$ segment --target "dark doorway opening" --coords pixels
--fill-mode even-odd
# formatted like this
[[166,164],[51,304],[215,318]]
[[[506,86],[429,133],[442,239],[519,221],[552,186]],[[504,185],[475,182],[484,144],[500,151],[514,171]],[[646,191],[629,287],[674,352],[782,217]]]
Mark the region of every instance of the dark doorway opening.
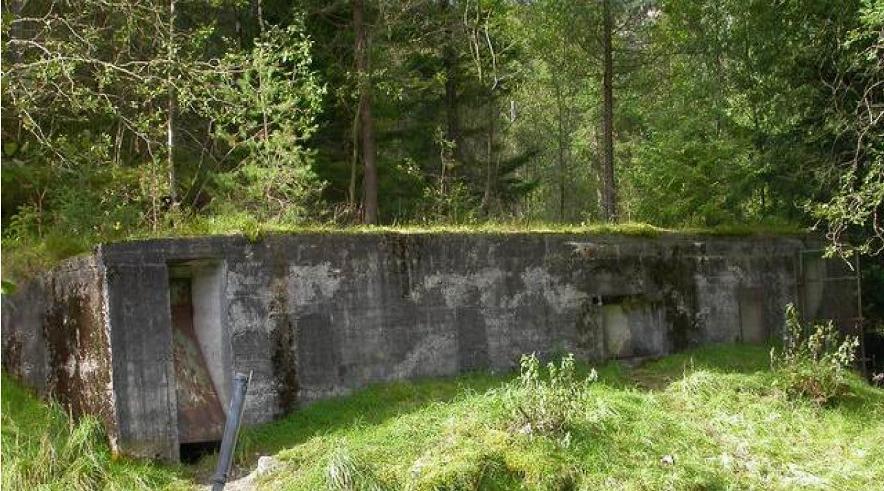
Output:
[[862,264],[861,278],[864,337],[865,372],[873,383],[884,388],[884,260],[874,261],[867,257]]
[[884,334],[877,332],[872,332],[866,331],[864,335],[865,360],[866,364],[866,372],[872,382],[880,386],[884,386]]
[[220,448],[220,441],[209,441],[205,442],[200,442],[182,443],[180,446],[180,461],[185,464],[192,465],[197,463],[204,457],[219,452]]

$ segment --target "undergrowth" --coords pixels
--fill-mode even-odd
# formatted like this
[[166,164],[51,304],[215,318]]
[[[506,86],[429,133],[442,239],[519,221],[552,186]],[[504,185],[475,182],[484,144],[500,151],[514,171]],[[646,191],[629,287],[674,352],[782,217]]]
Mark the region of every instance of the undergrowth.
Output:
[[786,338],[784,347],[780,350],[773,348],[770,355],[772,368],[777,376],[777,382],[790,396],[806,398],[818,404],[823,405],[833,402],[846,395],[850,388],[850,372],[856,357],[859,341],[855,336],[841,336],[832,321],[811,325],[802,325],[797,310],[791,304],[786,307],[785,320]]
[[563,357],[558,364],[549,361],[544,369],[535,354],[521,356],[520,373],[517,383],[510,383],[505,393],[512,412],[512,428],[522,434],[539,434],[569,438],[571,426],[576,417],[587,404],[587,386],[597,380],[597,372],[592,369],[587,377],[581,379],[576,373],[576,365],[572,354]]

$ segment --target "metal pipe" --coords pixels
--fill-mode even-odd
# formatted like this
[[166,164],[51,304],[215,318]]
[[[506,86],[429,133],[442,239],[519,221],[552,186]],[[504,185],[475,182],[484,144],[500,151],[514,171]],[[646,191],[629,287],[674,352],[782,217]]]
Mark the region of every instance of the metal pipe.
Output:
[[212,479],[213,484],[212,491],[223,491],[228,478],[234,455],[234,451],[243,414],[245,398],[252,374],[235,373],[233,380],[233,387],[218,461],[216,471]]

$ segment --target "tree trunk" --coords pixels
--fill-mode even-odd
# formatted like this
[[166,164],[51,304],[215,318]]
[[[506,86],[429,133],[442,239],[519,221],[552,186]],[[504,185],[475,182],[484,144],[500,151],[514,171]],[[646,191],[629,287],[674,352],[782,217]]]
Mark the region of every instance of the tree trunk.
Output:
[[174,161],[174,136],[173,132],[175,107],[175,92],[172,83],[172,68],[174,52],[174,28],[176,15],[175,10],[176,4],[175,0],[170,0],[169,6],[170,10],[169,29],[168,68],[169,72],[167,76],[167,95],[168,99],[167,118],[167,163],[169,183],[169,191],[170,203],[173,207],[177,205],[178,201],[176,186],[176,175]]
[[[259,70],[258,75],[259,93],[261,93],[262,101],[262,121],[263,137],[266,142],[269,138],[269,125],[267,109],[267,102],[263,90],[263,76],[264,70]],[[262,2],[261,0],[256,1],[257,16],[259,36],[263,37],[264,31],[264,26]],[[262,58],[263,56],[263,47],[262,49]]]
[[443,63],[446,75],[445,87],[446,129],[446,138],[453,147],[453,157],[458,163],[463,163],[463,147],[461,143],[461,131],[458,96],[458,55],[455,47],[458,41],[455,34],[455,21],[448,19],[448,2],[444,1],[440,3],[446,25],[445,32],[445,46],[443,52]]
[[460,144],[460,126],[457,93],[457,86],[455,60],[446,56],[445,60],[446,70],[445,95],[447,125],[446,132],[446,138],[449,143],[453,145],[453,153],[454,157],[458,162],[462,162],[462,147]]
[[359,107],[360,135],[364,168],[363,183],[364,199],[363,224],[378,224],[378,179],[376,161],[376,146],[373,121],[371,110],[371,86],[368,38],[364,22],[364,7],[363,0],[353,0],[353,22],[355,37],[355,47],[356,65],[359,84]]
[[564,119],[565,119],[565,105],[564,96],[560,85],[557,78],[554,78],[554,85],[556,101],[556,106],[558,129],[558,173],[559,195],[559,218],[561,222],[565,222],[565,204],[566,182],[566,161],[565,157],[566,147],[566,139]]
[[616,190],[615,186],[613,157],[614,152],[613,129],[613,90],[612,83],[613,71],[612,48],[612,37],[613,25],[610,0],[602,0],[603,6],[603,54],[604,58],[603,77],[603,112],[602,125],[603,139],[602,150],[603,154],[602,163],[602,191],[603,201],[602,205],[603,217],[608,222],[617,222]]
[[351,210],[355,210],[357,201],[356,191],[357,181],[357,167],[359,159],[359,124],[360,112],[358,106],[354,113],[351,129],[351,145],[352,147],[351,158],[350,177],[348,189],[348,204]]
[[489,94],[488,107],[488,125],[486,164],[486,177],[485,188],[482,203],[482,208],[485,215],[490,217],[492,204],[494,200],[495,189],[495,185],[497,178],[497,170],[495,166],[495,154],[494,150],[495,130],[495,122],[497,114],[495,102],[493,94]]

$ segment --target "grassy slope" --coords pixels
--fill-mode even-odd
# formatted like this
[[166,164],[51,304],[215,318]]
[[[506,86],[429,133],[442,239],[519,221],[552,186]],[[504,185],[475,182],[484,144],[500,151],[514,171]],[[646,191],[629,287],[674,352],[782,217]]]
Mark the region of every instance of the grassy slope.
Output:
[[[328,489],[330,466],[338,471],[339,482],[351,478],[364,489],[440,489],[788,489],[804,486],[836,489],[874,489],[884,482],[884,392],[856,380],[851,398],[829,409],[788,401],[772,387],[765,348],[724,346],[704,348],[687,354],[668,357],[633,370],[611,362],[600,369],[600,381],[589,388],[591,402],[579,416],[568,438],[553,438],[518,434],[509,430],[510,413],[503,388],[510,377],[476,374],[453,379],[379,385],[345,398],[316,403],[280,421],[242,432],[241,461],[253,466],[257,455],[275,454],[283,466],[258,480],[263,489]],[[45,481],[54,489],[94,488],[98,482],[115,489],[182,487],[182,476],[202,471],[165,468],[110,458],[105,446],[88,439],[89,445],[80,444],[60,411],[48,410],[4,377],[3,384],[3,489],[16,489],[15,476],[29,475],[28,488]],[[46,449],[56,448],[55,472],[35,472],[51,460]],[[673,455],[674,465],[660,463],[663,455]]]
[[[260,480],[265,489],[320,489],[328,486],[329,465],[363,483],[398,489],[720,489],[728,488],[789,489],[804,486],[843,489],[874,489],[884,481],[884,391],[873,389],[857,379],[853,398],[828,409],[788,401],[772,387],[765,348],[731,347],[704,348],[688,354],[669,357],[632,371],[611,363],[602,369],[600,382],[590,387],[591,401],[569,437],[557,439],[516,434],[507,430],[510,413],[499,388],[504,379],[478,376],[442,381],[376,386],[349,398],[318,403],[282,421],[245,432],[253,453],[276,453],[284,466]],[[672,465],[660,462],[665,454],[675,457]]]

